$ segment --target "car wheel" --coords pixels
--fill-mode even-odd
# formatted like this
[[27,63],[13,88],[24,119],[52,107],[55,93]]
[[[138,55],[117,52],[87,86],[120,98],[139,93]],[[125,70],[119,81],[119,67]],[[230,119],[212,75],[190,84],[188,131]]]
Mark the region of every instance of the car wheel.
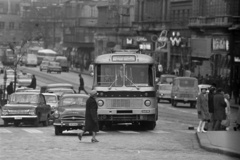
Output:
[[155,121],[153,122],[147,122],[146,124],[146,128],[150,130],[154,130],[154,129],[156,126],[156,122]]
[[191,108],[196,108],[196,103],[195,102],[191,102],[190,105]]
[[4,126],[7,127],[8,126],[8,122],[6,121],[4,121]]
[[39,118],[40,120],[40,115],[38,115],[34,122],[34,126],[37,127],[39,126],[39,120],[40,122]]
[[159,98],[158,97],[157,102],[160,103],[161,99]]
[[61,127],[55,126],[55,135],[61,135],[62,134],[62,130]]
[[48,126],[49,124],[50,117],[49,114],[46,120],[46,121],[43,122],[43,126]]
[[172,102],[170,99],[169,101],[170,105]]
[[61,74],[61,72],[58,73]]
[[17,127],[20,125],[20,122],[14,122],[14,126]]
[[42,71],[42,69],[39,70]]

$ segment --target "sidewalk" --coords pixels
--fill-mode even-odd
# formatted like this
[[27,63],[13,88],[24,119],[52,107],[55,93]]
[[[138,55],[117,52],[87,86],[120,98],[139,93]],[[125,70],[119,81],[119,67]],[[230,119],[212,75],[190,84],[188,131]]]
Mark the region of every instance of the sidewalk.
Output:
[[209,151],[228,155],[240,158],[240,142],[239,144],[240,132],[238,131],[209,131],[205,133],[196,133],[196,135],[201,147]]

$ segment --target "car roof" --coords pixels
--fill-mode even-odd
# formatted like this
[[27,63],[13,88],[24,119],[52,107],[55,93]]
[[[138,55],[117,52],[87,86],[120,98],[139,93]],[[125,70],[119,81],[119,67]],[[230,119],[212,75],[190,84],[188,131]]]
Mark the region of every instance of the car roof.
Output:
[[206,87],[210,88],[212,86],[208,84],[199,84],[198,87]]
[[157,85],[164,86],[172,86],[172,84],[166,83],[160,83]]
[[56,96],[58,96],[56,94],[52,93],[42,93],[43,95]]
[[62,95],[62,99],[64,97],[80,97],[89,98],[89,95],[83,94],[74,94],[66,93]]
[[51,88],[47,89],[47,91],[73,91],[73,89],[69,88]]
[[178,76],[169,74],[164,74],[160,76],[163,77],[173,77],[173,78]]
[[186,79],[197,80],[197,78],[191,77],[176,77],[175,80],[178,79]]
[[22,95],[25,94],[30,94],[39,95],[41,93],[35,92],[28,92],[23,91],[19,92],[16,92],[12,94],[18,94],[16,95],[20,94]]

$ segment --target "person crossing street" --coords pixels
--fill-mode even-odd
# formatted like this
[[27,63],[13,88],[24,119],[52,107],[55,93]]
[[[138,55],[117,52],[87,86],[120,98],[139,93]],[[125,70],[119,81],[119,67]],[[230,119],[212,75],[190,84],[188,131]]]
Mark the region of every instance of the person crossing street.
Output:
[[80,83],[78,92],[80,95],[82,89],[87,95],[89,93],[85,90],[84,85],[84,80],[81,75],[80,73],[79,75],[79,81]]

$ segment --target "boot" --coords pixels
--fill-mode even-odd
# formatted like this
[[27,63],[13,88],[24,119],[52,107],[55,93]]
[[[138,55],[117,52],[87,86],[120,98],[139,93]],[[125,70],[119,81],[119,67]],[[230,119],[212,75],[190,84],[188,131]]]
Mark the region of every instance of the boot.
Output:
[[205,123],[207,122],[203,121],[202,124],[201,128],[201,132],[206,133],[205,129],[204,131]]

